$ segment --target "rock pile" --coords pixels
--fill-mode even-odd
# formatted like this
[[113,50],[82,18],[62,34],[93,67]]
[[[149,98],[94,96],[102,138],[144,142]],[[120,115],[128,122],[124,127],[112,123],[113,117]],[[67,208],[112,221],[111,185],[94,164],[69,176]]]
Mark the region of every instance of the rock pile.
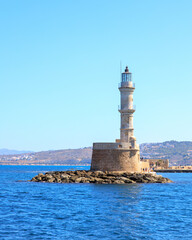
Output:
[[79,170],[75,171],[56,171],[50,172],[44,173],[46,174],[41,173],[31,179],[31,181],[36,182],[60,183],[86,183],[107,184],[118,184],[139,183],[168,183],[172,182],[170,179],[162,177],[161,175],[158,175],[150,173],[139,173],[117,172],[112,172],[104,171],[106,172],[98,171],[94,171],[96,172],[82,170]]

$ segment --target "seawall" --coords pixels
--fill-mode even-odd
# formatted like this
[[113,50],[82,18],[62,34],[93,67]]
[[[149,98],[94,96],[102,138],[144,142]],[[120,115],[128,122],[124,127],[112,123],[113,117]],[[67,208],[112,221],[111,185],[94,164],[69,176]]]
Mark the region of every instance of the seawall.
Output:
[[178,169],[160,169],[162,170],[158,169],[160,170],[154,170],[155,172],[159,172],[162,173],[160,172],[165,173],[167,172],[168,173],[192,173],[192,170],[184,170],[180,169],[182,170]]

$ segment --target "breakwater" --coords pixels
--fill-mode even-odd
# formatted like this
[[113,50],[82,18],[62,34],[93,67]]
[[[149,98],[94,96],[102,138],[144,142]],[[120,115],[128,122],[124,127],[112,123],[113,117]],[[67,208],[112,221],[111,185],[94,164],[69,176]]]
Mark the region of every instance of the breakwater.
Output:
[[31,179],[31,181],[36,182],[60,183],[86,183],[107,184],[121,184],[142,183],[168,183],[173,182],[169,179],[161,176],[162,175],[157,175],[153,173],[135,173],[123,172],[95,171],[78,170],[74,171],[58,171],[48,172],[44,174],[40,173],[36,176]]
[[163,172],[172,173],[192,173],[192,169],[187,169],[189,170],[185,169],[187,170],[181,169],[160,169],[162,170],[158,169],[160,170],[155,170],[155,172],[159,172],[162,173],[160,172],[165,173]]

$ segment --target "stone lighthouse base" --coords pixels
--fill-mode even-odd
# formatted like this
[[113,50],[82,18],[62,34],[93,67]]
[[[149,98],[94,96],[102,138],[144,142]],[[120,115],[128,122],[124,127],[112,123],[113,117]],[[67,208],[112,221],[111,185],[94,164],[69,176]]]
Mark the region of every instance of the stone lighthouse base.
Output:
[[91,171],[115,171],[134,172],[141,172],[140,155],[139,148],[135,149],[128,147],[126,143],[94,143],[93,145],[93,149],[91,167]]

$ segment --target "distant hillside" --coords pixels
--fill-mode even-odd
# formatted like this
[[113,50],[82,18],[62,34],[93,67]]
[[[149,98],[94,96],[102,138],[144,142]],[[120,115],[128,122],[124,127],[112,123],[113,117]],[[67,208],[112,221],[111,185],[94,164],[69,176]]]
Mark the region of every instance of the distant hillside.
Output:
[[180,142],[174,141],[165,141],[167,142],[159,143],[145,143],[140,145],[141,155],[141,157],[146,158],[152,158],[169,159],[170,163],[170,165],[192,165],[192,142],[190,141],[184,141]]
[[33,153],[28,153],[9,155],[4,155],[0,156],[0,164],[6,165],[4,164],[8,164],[14,165],[12,164],[21,165],[39,165],[37,164],[44,165],[57,165],[55,164],[64,165],[86,165],[90,164],[92,152],[92,148],[90,147],[88,148],[74,149],[70,149],[51,151],[45,151]]
[[32,152],[33,151],[20,151],[14,150],[4,149],[0,149],[0,155],[9,155],[20,154]]
[[[92,147],[86,147],[88,148],[72,149],[59,150],[53,151],[49,151],[26,153],[14,154],[10,155],[6,154],[7,155],[0,156],[0,164],[8,164],[29,165],[34,164],[32,165],[38,164],[53,165],[57,164],[62,165],[88,165],[91,163]],[[141,157],[146,158],[150,158],[169,159],[171,165],[192,165],[192,142],[188,141],[179,142],[175,141],[169,141],[161,143],[145,143],[140,145],[140,150]],[[9,154],[11,154],[10,151],[8,150]]]

